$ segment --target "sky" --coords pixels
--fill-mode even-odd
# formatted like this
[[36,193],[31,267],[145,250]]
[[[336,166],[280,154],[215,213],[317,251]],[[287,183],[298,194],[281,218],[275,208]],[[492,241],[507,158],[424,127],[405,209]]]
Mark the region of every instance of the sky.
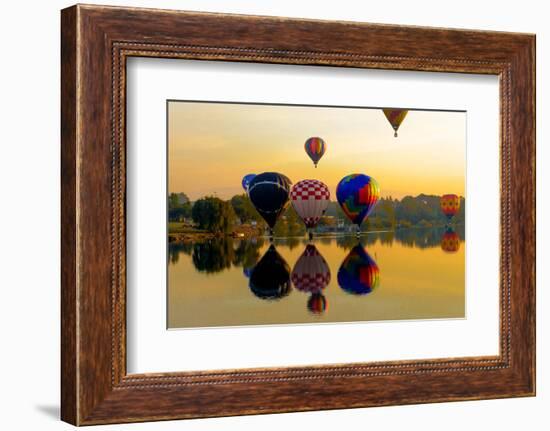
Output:
[[[362,173],[375,178],[380,186],[382,197],[402,198],[407,195],[452,193],[465,196],[466,144],[466,112],[456,112],[411,110],[400,126],[397,139],[381,109],[363,108],[318,107],[169,101],[168,106],[168,188],[170,193],[185,192],[192,201],[210,194],[225,199],[243,193],[241,182],[243,176],[250,173],[279,172],[286,175],[295,183],[303,179],[317,179],[325,183],[331,191],[331,199],[335,201],[335,189],[341,178],[352,173]],[[319,136],[325,141],[327,148],[316,169],[305,152],[304,143],[311,136]]]

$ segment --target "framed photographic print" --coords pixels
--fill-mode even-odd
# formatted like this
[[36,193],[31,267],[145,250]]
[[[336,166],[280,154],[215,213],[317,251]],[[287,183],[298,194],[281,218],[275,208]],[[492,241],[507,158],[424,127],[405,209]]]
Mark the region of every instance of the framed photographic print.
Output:
[[62,420],[80,425],[526,396],[535,395],[535,39],[534,35],[80,5],[62,10]]

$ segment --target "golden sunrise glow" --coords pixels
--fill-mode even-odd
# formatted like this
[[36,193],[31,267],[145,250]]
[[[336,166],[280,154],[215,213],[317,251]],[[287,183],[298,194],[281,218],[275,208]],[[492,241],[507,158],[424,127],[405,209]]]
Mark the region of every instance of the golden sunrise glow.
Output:
[[[168,164],[169,192],[185,192],[192,201],[206,195],[215,195],[225,200],[242,193],[241,179],[245,174],[273,171],[285,174],[295,183],[302,179],[315,178],[327,184],[335,201],[335,188],[340,179],[349,173],[363,173],[374,177],[380,185],[382,196],[400,198],[407,195],[452,193],[465,196],[466,112],[410,111],[399,129],[399,137],[395,139],[393,130],[380,109],[364,109],[184,102],[168,102]],[[327,149],[316,170],[304,150],[304,141],[313,135],[325,139]]]

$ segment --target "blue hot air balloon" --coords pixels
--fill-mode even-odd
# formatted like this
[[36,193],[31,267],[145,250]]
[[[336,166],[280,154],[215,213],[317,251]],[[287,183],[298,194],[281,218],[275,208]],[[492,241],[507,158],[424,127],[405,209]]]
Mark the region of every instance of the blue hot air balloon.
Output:
[[250,183],[254,178],[257,175],[255,174],[248,174],[244,176],[242,180],[242,186],[246,193],[248,193],[248,188]]
[[377,181],[373,178],[363,174],[350,174],[343,178],[337,186],[336,193],[337,199],[342,209],[351,222],[355,224],[359,227],[364,220],[374,208],[380,196],[380,189]]

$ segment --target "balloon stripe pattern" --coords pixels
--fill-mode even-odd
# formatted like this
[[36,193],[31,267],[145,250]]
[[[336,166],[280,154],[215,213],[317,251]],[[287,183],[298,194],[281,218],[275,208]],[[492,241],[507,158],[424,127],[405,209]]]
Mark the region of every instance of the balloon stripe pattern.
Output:
[[313,244],[308,244],[306,248],[295,264],[291,276],[291,280],[297,290],[304,292],[317,293],[324,289],[330,283],[331,277],[330,269],[326,261]]
[[373,210],[380,196],[380,189],[377,181],[373,178],[363,174],[352,174],[343,178],[339,183],[336,190],[337,199],[342,209],[351,222],[360,226],[363,221]]
[[444,214],[449,220],[459,212],[460,206],[460,201],[459,197],[455,194],[445,194],[440,199],[440,205],[441,209]]
[[303,221],[307,228],[311,228],[315,227],[328,207],[330,199],[330,192],[328,188],[325,184],[318,180],[304,180],[300,181],[293,186],[290,195],[292,205],[300,217]]
[[324,154],[326,149],[326,145],[323,139],[318,137],[312,137],[307,139],[304,146],[306,152],[310,158],[314,162],[315,168],[321,158]]
[[405,118],[409,110],[399,109],[383,109],[384,114],[391,125],[395,132],[394,136],[397,137],[397,132],[401,124]]

